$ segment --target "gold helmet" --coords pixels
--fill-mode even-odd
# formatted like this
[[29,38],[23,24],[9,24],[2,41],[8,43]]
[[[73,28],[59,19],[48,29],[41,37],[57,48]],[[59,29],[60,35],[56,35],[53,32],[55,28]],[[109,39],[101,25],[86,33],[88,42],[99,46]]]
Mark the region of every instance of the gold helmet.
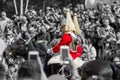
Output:
[[74,18],[73,19],[75,27],[75,34],[79,35],[80,34],[81,34],[80,26],[79,25],[77,15],[78,14],[74,13]]
[[66,23],[65,28],[66,32],[72,31],[75,32],[75,26],[71,17],[70,10],[68,9],[66,9]]

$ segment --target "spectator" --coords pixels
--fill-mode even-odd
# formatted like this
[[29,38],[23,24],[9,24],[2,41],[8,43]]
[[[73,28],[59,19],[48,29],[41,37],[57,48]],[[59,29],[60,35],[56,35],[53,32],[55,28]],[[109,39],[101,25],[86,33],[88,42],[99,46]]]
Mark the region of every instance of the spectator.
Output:
[[120,27],[119,29],[120,21],[120,17],[118,16],[116,16],[116,20],[115,21],[110,23],[110,26],[114,28],[112,29],[114,29],[116,33],[119,32]]
[[113,62],[118,65],[120,65],[120,58],[118,57],[114,57]]
[[117,42],[117,47],[116,54],[119,55],[120,51],[120,40],[118,41]]
[[5,79],[5,75],[6,71],[4,66],[0,61],[0,80],[4,80]]
[[8,21],[10,21],[10,20],[7,16],[6,12],[2,11],[4,12],[1,12],[1,16],[0,25],[0,29],[1,35],[4,39],[5,33],[5,29],[7,26]]
[[118,41],[120,41],[120,28],[116,34],[117,40]]
[[118,80],[120,79],[120,75],[117,74],[120,74],[120,59],[117,55],[116,58],[115,56],[113,60],[114,64],[112,64],[113,74],[113,76],[114,74],[113,79]]
[[7,16],[6,12],[2,11],[1,14],[1,21],[5,21],[6,22],[10,20]]
[[[90,38],[87,38],[86,41],[86,43],[84,47],[86,49],[83,49],[85,52],[83,56],[85,59],[87,59],[87,61],[95,60],[97,55],[97,53],[95,47],[93,46],[91,41]],[[86,57],[87,58],[85,58],[85,57]]]
[[111,41],[112,39],[116,39],[116,37],[114,29],[109,25],[109,19],[108,18],[104,18],[103,21],[103,25],[104,25],[101,29],[102,32],[100,32],[100,36],[104,39],[106,40],[104,41]]
[[21,26],[20,27],[22,32],[26,32],[27,30],[27,22],[28,22],[26,17],[25,16],[21,16],[20,20],[21,24]]
[[40,78],[42,77],[40,76],[41,74],[40,68],[38,63],[36,62],[38,61],[30,60],[30,61],[26,61],[22,63],[20,69],[19,67],[18,76],[18,80],[30,80],[28,79],[33,80],[42,80]]
[[49,44],[51,40],[51,39],[50,35],[46,28],[47,27],[41,26],[40,33],[38,35],[38,40],[43,40],[48,42]]

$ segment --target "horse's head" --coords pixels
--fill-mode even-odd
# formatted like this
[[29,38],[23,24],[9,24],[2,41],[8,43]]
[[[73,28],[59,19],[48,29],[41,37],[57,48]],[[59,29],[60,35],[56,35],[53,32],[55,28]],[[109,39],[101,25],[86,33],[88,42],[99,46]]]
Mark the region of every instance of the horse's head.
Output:
[[[20,39],[16,41],[10,45],[8,45],[4,51],[4,56],[5,58],[14,57],[12,56],[16,57],[17,57],[18,52],[19,53],[23,53],[21,51],[25,50],[25,42],[21,39]],[[16,55],[17,56],[15,56],[15,55]]]

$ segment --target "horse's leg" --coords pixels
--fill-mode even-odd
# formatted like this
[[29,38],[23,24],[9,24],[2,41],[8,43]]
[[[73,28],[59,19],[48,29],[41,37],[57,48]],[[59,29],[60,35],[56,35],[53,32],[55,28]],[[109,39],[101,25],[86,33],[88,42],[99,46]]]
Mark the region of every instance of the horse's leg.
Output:
[[47,55],[45,58],[44,63],[43,61],[44,65],[44,70],[47,76],[50,76],[51,74],[51,65],[48,65],[48,62],[51,57],[52,56]]
[[[48,77],[54,74],[57,74],[59,71],[61,67],[59,64],[49,64],[51,65],[47,65],[47,68],[46,66],[45,71]],[[60,74],[60,73],[59,72],[59,74]]]
[[81,74],[81,80],[86,80],[91,76],[89,75],[88,74],[84,72],[85,73]]

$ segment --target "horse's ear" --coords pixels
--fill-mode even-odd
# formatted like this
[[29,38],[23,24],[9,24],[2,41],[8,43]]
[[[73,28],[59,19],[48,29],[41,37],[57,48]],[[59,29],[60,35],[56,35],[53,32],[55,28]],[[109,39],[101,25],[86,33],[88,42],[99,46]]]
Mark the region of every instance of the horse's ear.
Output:
[[53,75],[48,78],[48,80],[57,80],[55,79],[60,80],[67,80],[67,78],[60,76],[62,75],[55,74],[57,75]]

